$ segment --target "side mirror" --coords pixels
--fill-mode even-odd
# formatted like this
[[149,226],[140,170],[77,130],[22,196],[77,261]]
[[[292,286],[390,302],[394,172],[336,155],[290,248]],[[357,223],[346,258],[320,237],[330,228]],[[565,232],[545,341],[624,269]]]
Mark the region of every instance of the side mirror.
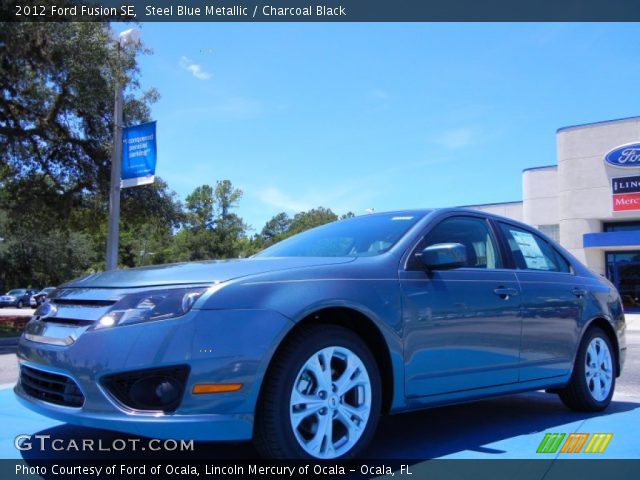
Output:
[[443,270],[456,268],[466,266],[467,262],[466,248],[462,244],[456,243],[443,243],[429,246],[424,249],[421,254],[420,259],[423,265],[429,270]]

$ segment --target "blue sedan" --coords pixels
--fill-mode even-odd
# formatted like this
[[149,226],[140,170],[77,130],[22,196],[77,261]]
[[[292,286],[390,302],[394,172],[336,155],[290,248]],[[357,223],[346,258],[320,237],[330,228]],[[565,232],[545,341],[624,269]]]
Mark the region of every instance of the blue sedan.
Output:
[[380,415],[544,388],[557,394],[570,409],[599,412],[609,405],[625,359],[625,321],[619,294],[608,280],[589,271],[572,255],[532,227],[501,217],[465,209],[440,209],[373,214],[339,221],[291,237],[249,259],[164,265],[96,274],[64,284],[36,312],[19,343],[20,379],[14,390],[23,404],[44,415],[70,423],[155,437],[203,440],[253,440],[261,454],[268,457],[332,459],[357,456],[373,437]]
[[0,295],[0,307],[14,307],[20,309],[24,307],[30,305],[31,297],[38,291],[33,289],[14,289],[9,291],[5,295]]

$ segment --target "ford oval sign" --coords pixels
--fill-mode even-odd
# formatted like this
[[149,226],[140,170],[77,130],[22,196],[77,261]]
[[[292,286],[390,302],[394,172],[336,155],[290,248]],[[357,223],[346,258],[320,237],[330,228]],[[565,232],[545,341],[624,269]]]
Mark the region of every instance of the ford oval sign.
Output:
[[629,144],[618,147],[606,154],[605,161],[609,164],[615,167],[632,168],[640,168],[640,143],[633,144]]

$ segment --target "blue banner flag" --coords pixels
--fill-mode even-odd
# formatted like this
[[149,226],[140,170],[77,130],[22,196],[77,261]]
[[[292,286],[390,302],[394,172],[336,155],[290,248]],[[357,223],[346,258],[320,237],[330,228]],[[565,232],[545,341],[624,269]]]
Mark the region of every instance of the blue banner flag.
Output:
[[122,149],[121,188],[131,187],[153,183],[155,178],[155,172],[157,156],[156,135],[156,121],[124,128],[122,136]]

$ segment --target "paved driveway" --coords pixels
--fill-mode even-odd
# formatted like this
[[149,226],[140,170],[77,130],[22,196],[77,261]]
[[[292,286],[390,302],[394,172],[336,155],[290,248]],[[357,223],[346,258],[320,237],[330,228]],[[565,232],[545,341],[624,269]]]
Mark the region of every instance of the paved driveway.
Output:
[[[618,383],[613,403],[607,411],[601,414],[585,414],[573,412],[565,408],[556,395],[537,392],[389,417],[382,419],[377,435],[367,454],[370,458],[405,458],[489,459],[566,458],[568,454],[536,454],[536,450],[546,433],[613,433],[612,438],[605,452],[596,458],[640,459],[640,445],[637,441],[637,429],[640,424],[640,316],[630,316],[630,326],[627,334],[628,346],[628,357],[624,372]],[[14,354],[0,355],[0,370],[5,387],[0,392],[0,458],[15,458],[41,456],[65,456],[60,452],[18,452],[12,444],[18,434],[50,434],[53,438],[74,439],[86,438],[102,439],[105,443],[117,438],[134,438],[121,434],[61,424],[31,412],[18,404],[9,386],[17,377]],[[250,444],[210,443],[196,443],[195,453],[210,459],[223,458],[254,457],[256,453]],[[94,452],[85,456],[108,459],[117,455],[110,452]],[[136,453],[138,458],[156,457],[160,459],[162,454]],[[581,454],[570,458],[594,458],[593,455]],[[79,453],[73,452],[69,457],[80,458]],[[188,460],[193,453],[186,453],[183,457]]]

